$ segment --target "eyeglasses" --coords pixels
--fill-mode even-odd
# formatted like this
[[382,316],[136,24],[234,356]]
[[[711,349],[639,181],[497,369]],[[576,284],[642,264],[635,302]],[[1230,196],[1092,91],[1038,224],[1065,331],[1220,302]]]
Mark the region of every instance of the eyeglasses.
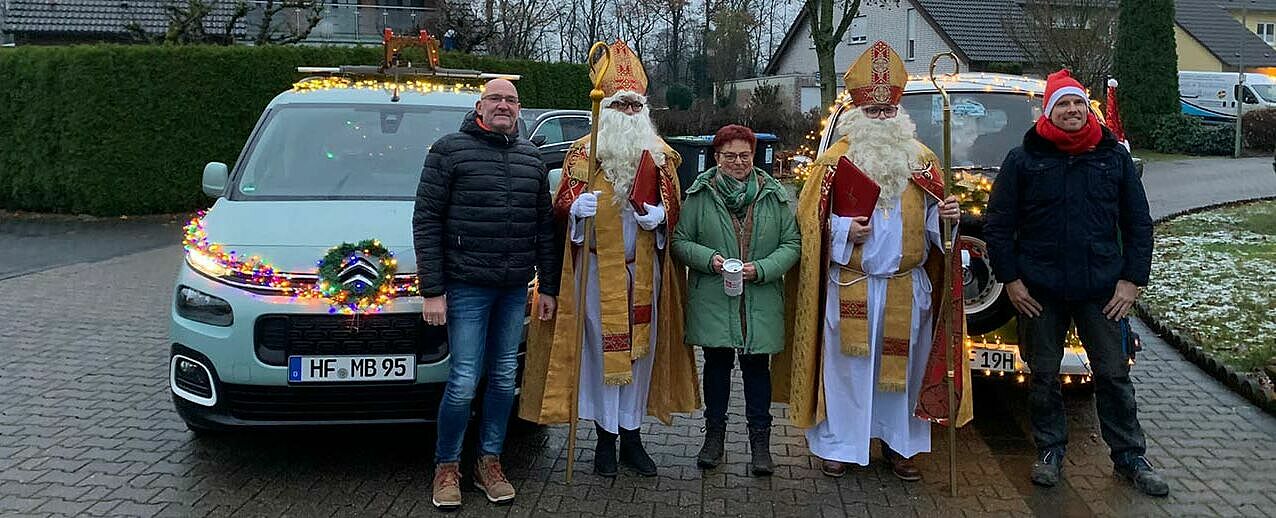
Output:
[[717,153],[720,162],[733,162],[737,161],[748,162],[752,161],[753,153],[747,152],[742,153]]
[[622,110],[631,109],[636,111],[640,110],[644,107],[644,103],[636,101],[628,101],[620,100],[612,102],[609,106],[614,109]]
[[488,95],[480,98],[485,101],[498,104],[502,102],[513,105],[517,105],[520,101],[518,97],[514,96]]
[[883,115],[887,117],[893,117],[897,115],[899,107],[891,105],[870,105],[862,108],[862,110],[868,117],[878,117]]

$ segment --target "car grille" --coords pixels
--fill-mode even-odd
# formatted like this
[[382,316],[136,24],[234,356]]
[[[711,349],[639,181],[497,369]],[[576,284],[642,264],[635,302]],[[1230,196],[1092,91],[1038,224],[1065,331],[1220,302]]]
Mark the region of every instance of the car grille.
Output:
[[259,360],[268,365],[285,366],[289,355],[354,355],[377,354],[415,354],[418,364],[434,363],[444,358],[448,352],[446,326],[426,326],[419,313],[390,313],[363,315],[264,315],[257,319],[254,332],[255,351]]
[[234,418],[251,421],[293,421],[306,422],[329,421],[402,420],[435,421],[439,407],[445,384],[384,385],[341,386],[269,386],[243,385],[223,383],[219,386],[222,403]]

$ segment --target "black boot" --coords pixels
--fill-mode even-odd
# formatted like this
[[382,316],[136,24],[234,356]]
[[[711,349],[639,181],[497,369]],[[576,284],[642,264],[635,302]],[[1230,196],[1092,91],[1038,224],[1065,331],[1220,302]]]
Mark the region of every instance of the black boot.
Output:
[[771,456],[769,446],[770,440],[770,426],[766,427],[750,427],[748,431],[750,444],[751,460],[751,469],[754,476],[770,476],[774,471],[774,464]]
[[725,427],[725,423],[710,421],[707,420],[703,447],[697,456],[697,466],[703,469],[710,469],[716,467],[720,462],[724,454]]
[[595,473],[601,476],[608,477],[616,477],[618,473],[616,443],[618,435],[608,432],[600,426],[596,425],[596,431],[598,438],[595,449],[594,466]]
[[639,430],[628,430],[620,428],[620,463],[635,469],[641,476],[652,477],[657,475],[657,467],[642,445]]

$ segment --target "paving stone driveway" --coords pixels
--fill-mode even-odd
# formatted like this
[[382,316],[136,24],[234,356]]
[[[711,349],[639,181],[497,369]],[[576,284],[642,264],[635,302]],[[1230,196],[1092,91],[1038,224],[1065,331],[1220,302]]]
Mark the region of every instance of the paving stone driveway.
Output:
[[[167,311],[180,250],[172,246],[98,262],[74,264],[0,281],[0,305],[7,317],[0,331],[0,469],[0,515],[292,515],[430,515],[429,490],[433,437],[428,427],[239,435],[195,439],[172,410],[167,384]],[[1025,477],[1032,458],[1023,391],[996,382],[976,385],[976,423],[959,431],[961,497],[948,498],[945,434],[936,428],[936,452],[921,459],[926,480],[912,485],[898,481],[882,466],[854,470],[839,481],[821,476],[798,431],[779,418],[773,446],[779,467],[774,477],[758,479],[746,475],[747,451],[740,398],[734,399],[726,464],[706,473],[695,468],[693,457],[699,446],[699,415],[676,419],[672,427],[649,423],[645,439],[662,470],[660,477],[603,479],[590,474],[592,432],[581,427],[574,485],[564,485],[566,428],[519,427],[512,432],[504,462],[521,495],[512,506],[493,507],[471,491],[459,516],[796,516],[1119,515],[1123,516],[1276,515],[1276,420],[1228,391],[1139,324],[1146,346],[1133,371],[1151,458],[1171,480],[1172,496],[1162,499],[1144,498],[1113,477],[1088,394],[1069,395],[1071,442],[1063,484],[1050,490],[1032,487]]]

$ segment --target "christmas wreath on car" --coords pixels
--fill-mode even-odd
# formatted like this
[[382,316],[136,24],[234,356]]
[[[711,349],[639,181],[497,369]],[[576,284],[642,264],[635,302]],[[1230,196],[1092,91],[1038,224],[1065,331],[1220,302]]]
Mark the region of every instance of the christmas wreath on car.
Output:
[[330,249],[318,263],[318,276],[317,287],[321,295],[328,300],[332,307],[331,312],[348,312],[355,313],[377,311],[394,296],[395,288],[393,281],[397,268],[397,261],[392,253],[376,240],[369,239],[355,243],[343,243]]

